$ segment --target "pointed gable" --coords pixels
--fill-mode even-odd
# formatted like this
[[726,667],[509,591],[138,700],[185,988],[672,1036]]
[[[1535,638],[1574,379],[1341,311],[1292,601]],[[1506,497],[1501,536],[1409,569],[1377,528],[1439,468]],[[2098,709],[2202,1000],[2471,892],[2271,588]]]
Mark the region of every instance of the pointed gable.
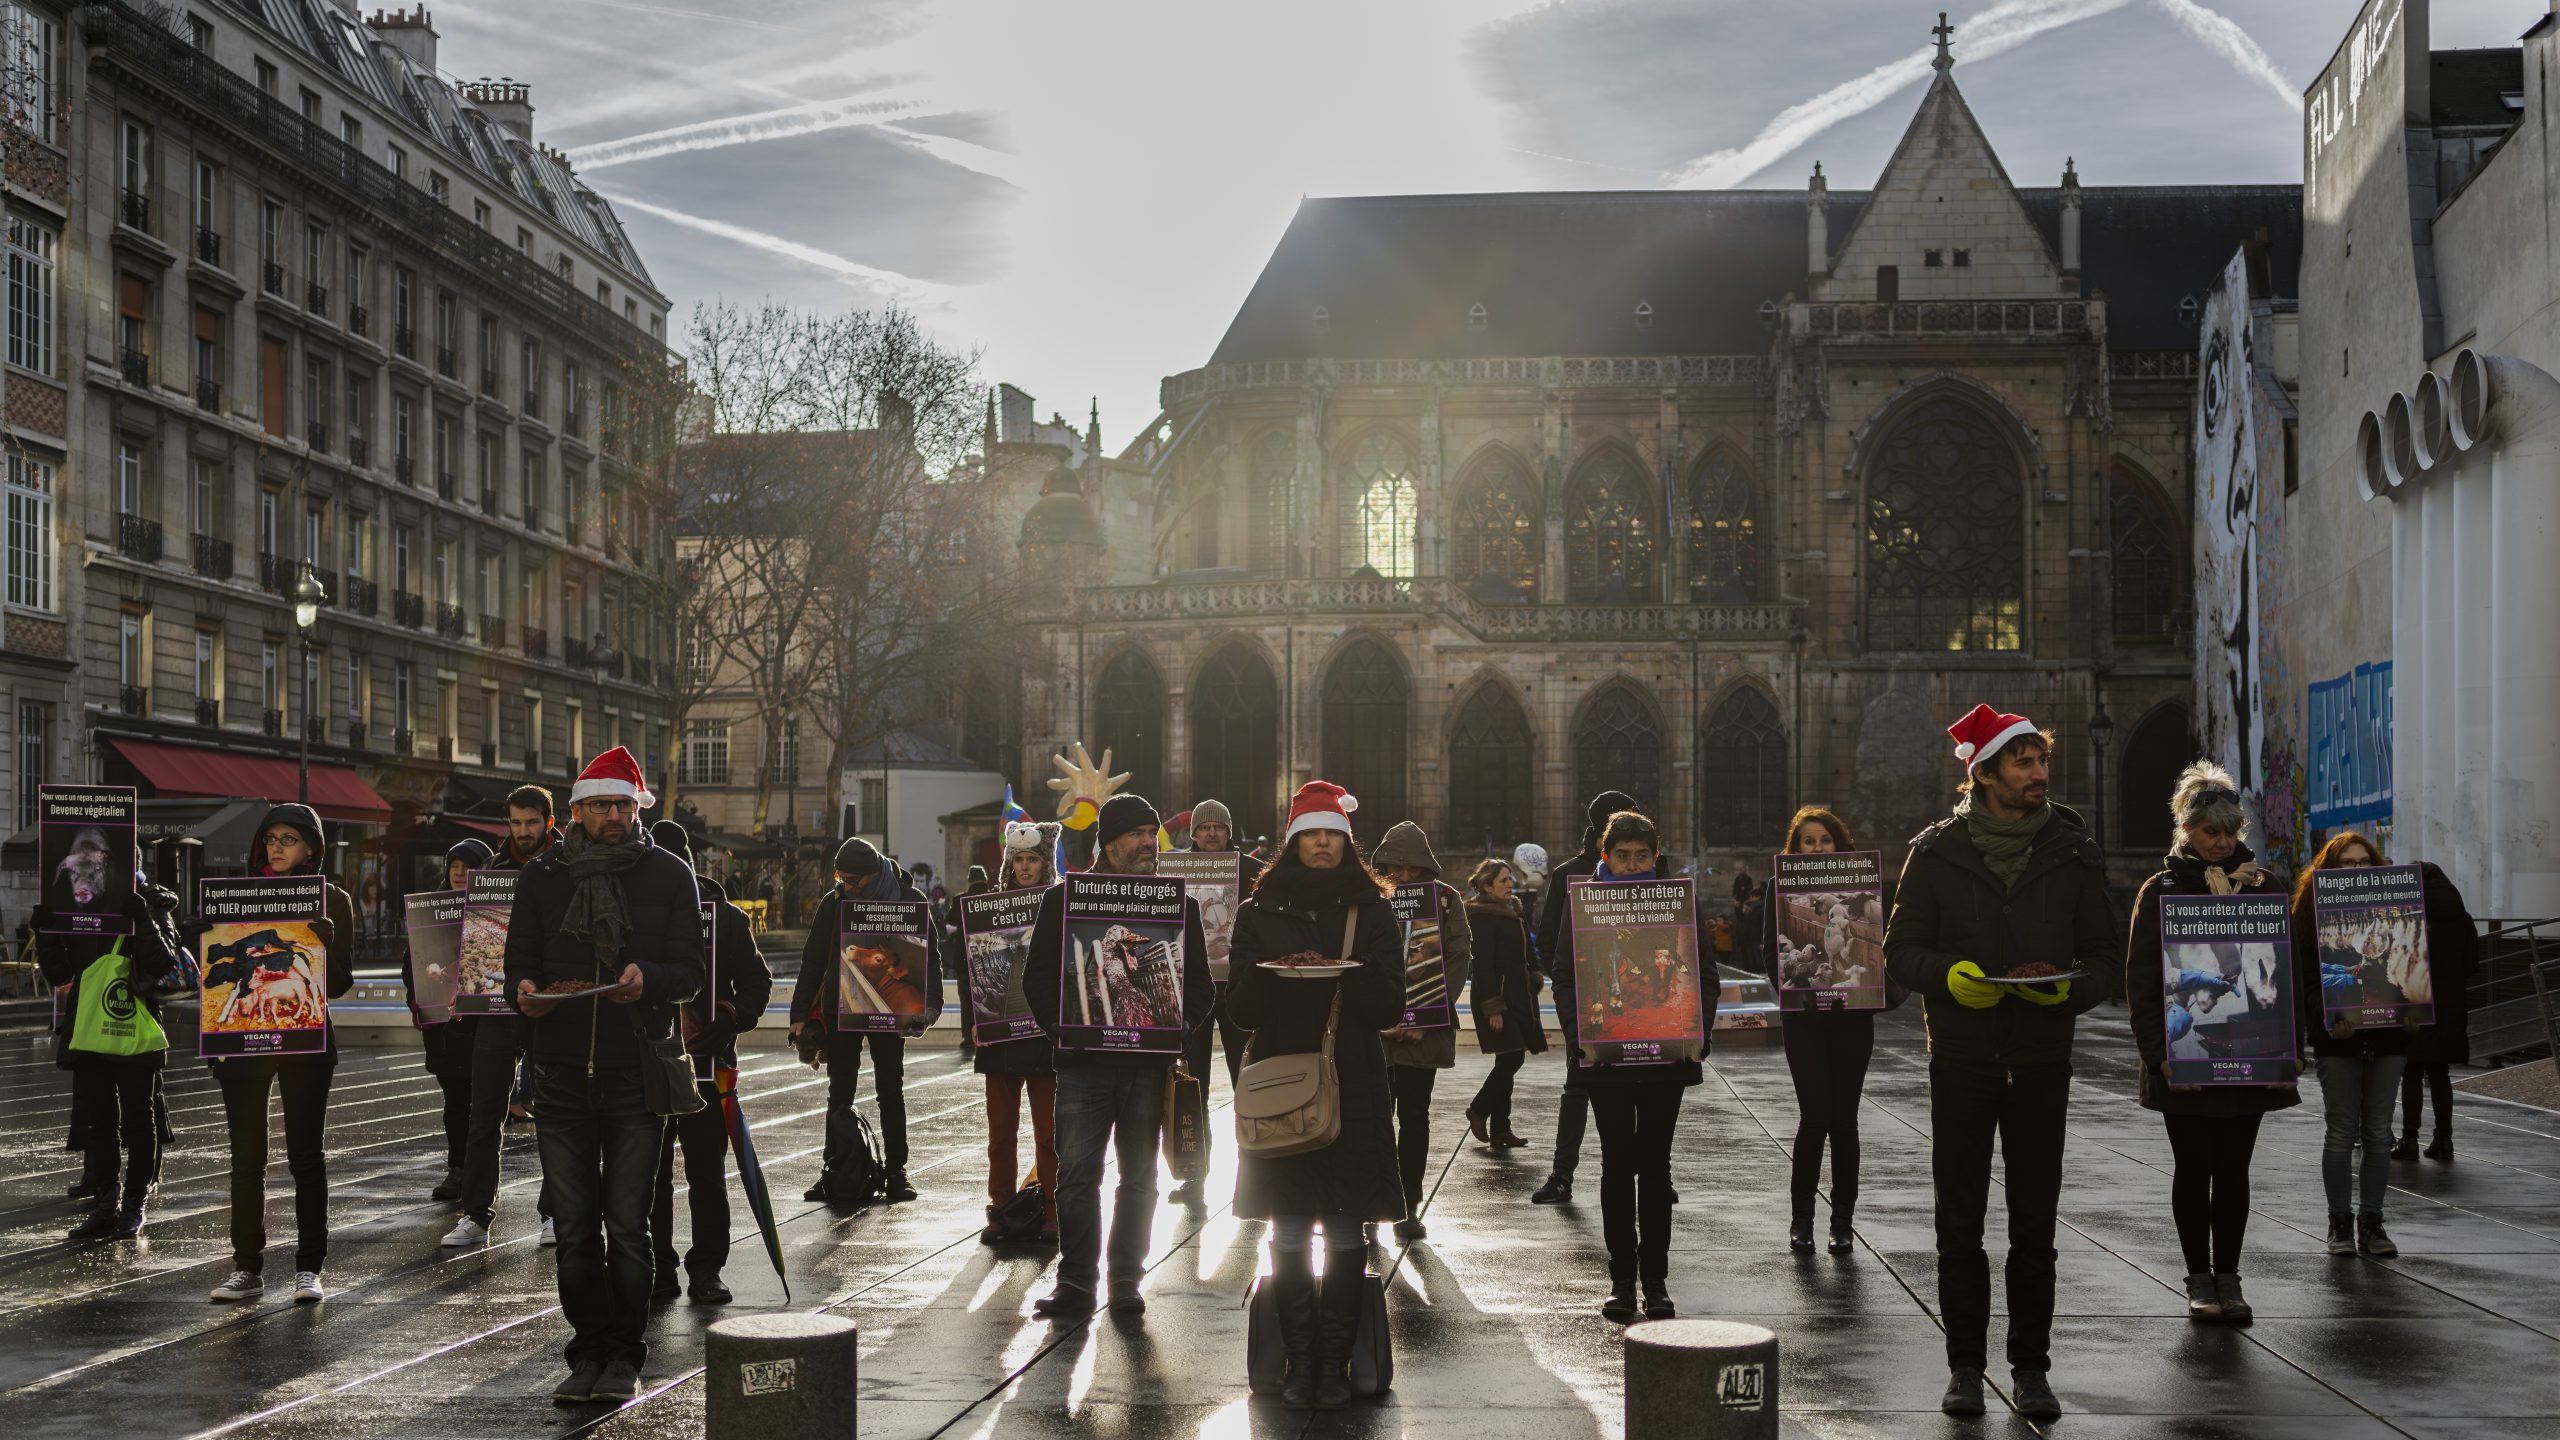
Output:
[[[1876,298],[1879,266],[1897,267],[1899,299],[2040,297],[2070,291],[2055,257],[1943,62],[1854,226],[1835,251],[1830,276],[1813,285],[1816,300],[1868,300]],[[1939,265],[1927,265],[1928,252],[1938,251]]]

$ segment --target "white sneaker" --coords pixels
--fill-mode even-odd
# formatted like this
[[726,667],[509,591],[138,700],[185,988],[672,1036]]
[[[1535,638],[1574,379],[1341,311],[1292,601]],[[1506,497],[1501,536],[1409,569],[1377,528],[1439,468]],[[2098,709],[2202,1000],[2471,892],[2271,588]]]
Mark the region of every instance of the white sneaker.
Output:
[[554,1219],[546,1217],[542,1220],[539,1244],[543,1247],[554,1247],[558,1244]]
[[210,1299],[216,1302],[248,1301],[260,1298],[265,1290],[262,1275],[242,1270],[234,1270],[228,1278],[210,1292]]
[[448,1248],[467,1248],[487,1243],[489,1233],[486,1227],[466,1216],[459,1219],[454,1227],[441,1240],[441,1246]]
[[303,1303],[319,1302],[327,1298],[319,1272],[296,1272],[293,1300]]

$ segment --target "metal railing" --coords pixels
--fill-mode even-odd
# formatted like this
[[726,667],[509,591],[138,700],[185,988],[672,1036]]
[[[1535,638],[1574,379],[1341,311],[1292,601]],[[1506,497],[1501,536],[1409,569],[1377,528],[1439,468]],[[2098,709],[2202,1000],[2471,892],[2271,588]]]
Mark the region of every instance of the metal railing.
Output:
[[297,575],[295,562],[287,557],[270,552],[261,551],[259,555],[259,582],[261,587],[276,595],[289,597]]
[[329,446],[329,428],[324,424],[316,421],[307,423],[306,430],[306,437],[309,448],[316,453],[327,453]]
[[121,685],[118,691],[118,707],[122,714],[139,717],[148,714],[148,690],[144,687]]
[[548,634],[543,628],[529,626],[523,631],[524,652],[529,658],[538,659],[546,658],[548,647]]
[[345,606],[351,613],[368,617],[374,616],[377,612],[379,601],[379,588],[378,583],[360,576],[350,576],[347,581]]
[[199,226],[195,233],[195,253],[198,260],[209,265],[219,266],[221,262],[222,237],[218,232]]
[[360,468],[370,466],[369,449],[369,438],[363,435],[351,433],[348,438],[348,458],[352,465]]
[[195,401],[201,410],[218,413],[221,399],[221,386],[219,381],[208,377],[198,377],[194,384]]
[[416,352],[416,333],[413,327],[406,326],[395,327],[393,338],[395,353],[404,358],[414,359]]
[[199,698],[195,703],[194,710],[195,720],[201,727],[218,727],[220,720],[220,701],[209,698]]
[[120,223],[127,227],[147,233],[149,229],[150,203],[147,195],[139,191],[127,190],[122,192],[119,215]]
[[139,562],[156,564],[163,556],[163,522],[134,514],[120,513],[117,517],[117,550],[120,555]]
[[317,315],[325,315],[328,309],[329,292],[326,286],[316,281],[308,281],[306,284],[304,308],[310,313]]
[[468,632],[466,612],[461,606],[439,601],[436,606],[436,632],[446,638],[459,640],[465,638]]
[[368,748],[368,734],[366,725],[360,721],[351,721],[348,726],[347,748],[361,751]]
[[145,352],[134,349],[120,349],[119,354],[119,372],[125,383],[138,387],[147,387],[150,383],[150,372],[149,357]]
[[369,335],[369,312],[366,306],[359,304],[350,304],[347,314],[347,328],[350,333],[361,337]]
[[425,625],[425,607],[422,595],[409,592],[395,592],[393,598],[393,611],[395,623],[413,629],[423,629]]
[[233,574],[233,547],[231,542],[200,533],[190,537],[195,572],[204,577],[228,580]]
[[283,734],[283,711],[276,709],[264,709],[261,714],[261,725],[262,733],[271,738],[280,738]]
[[2536,1053],[2560,1055],[2560,918],[2530,919],[2480,918],[2482,953],[2466,991],[2469,1004],[2468,1032],[2473,1058],[2484,1063],[2502,1057],[2520,1057]]
[[280,263],[269,261],[263,264],[261,278],[263,292],[270,295],[280,296],[284,294],[287,282],[286,270]]

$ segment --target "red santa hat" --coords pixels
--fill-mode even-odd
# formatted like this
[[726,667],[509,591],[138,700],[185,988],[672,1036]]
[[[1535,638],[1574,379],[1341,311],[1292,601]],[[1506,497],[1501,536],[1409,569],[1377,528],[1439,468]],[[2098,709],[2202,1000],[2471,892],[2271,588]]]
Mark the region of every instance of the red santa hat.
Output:
[[629,797],[644,809],[654,805],[655,798],[648,788],[642,770],[627,747],[615,746],[590,762],[574,781],[569,798],[571,803],[597,797]]
[[1954,750],[1956,758],[1970,768],[1998,754],[2005,745],[2020,737],[2041,734],[2034,722],[2022,716],[1997,712],[1986,704],[1980,704],[1947,730],[1956,743]]
[[1303,784],[1292,797],[1283,840],[1284,844],[1303,831],[1320,830],[1338,831],[1347,837],[1353,832],[1347,815],[1358,808],[1358,801],[1337,784],[1318,780]]

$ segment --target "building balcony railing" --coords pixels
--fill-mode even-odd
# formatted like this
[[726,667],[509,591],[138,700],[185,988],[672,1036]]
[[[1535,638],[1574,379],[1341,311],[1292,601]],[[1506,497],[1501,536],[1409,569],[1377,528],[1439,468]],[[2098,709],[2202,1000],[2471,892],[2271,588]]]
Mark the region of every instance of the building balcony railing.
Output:
[[564,433],[573,438],[584,439],[586,432],[583,409],[573,404],[564,411],[563,424]]
[[437,490],[440,498],[447,501],[454,501],[457,490],[457,480],[454,474],[448,471],[439,473],[437,480]]
[[141,563],[156,564],[162,559],[163,541],[163,525],[160,521],[129,513],[119,513],[117,517],[117,551],[124,557]]
[[208,377],[198,377],[194,383],[194,398],[199,408],[210,413],[219,413],[221,398],[221,386],[219,381]]
[[347,328],[350,333],[359,336],[369,336],[369,310],[361,304],[350,304],[347,314]]
[[137,387],[147,387],[150,383],[150,368],[149,357],[145,352],[134,349],[121,349],[119,353],[119,372],[125,383]]
[[395,327],[393,334],[393,346],[395,353],[403,358],[414,359],[416,355],[416,333],[413,327],[402,325]]
[[306,282],[304,309],[315,315],[326,315],[328,308],[329,292],[326,286],[316,281]]
[[312,452],[326,454],[329,448],[329,429],[324,423],[314,421],[306,424],[306,438]]
[[455,752],[455,738],[448,734],[439,736],[437,740],[437,752],[440,759],[449,763],[453,760]]
[[568,665],[579,668],[588,668],[590,661],[590,642],[574,635],[563,638],[561,649],[563,661]]
[[199,533],[191,536],[191,547],[195,571],[200,576],[223,580],[231,578],[233,571],[233,547],[230,541]]
[[1622,604],[1570,603],[1514,605],[1486,604],[1449,579],[1342,578],[1230,581],[1095,587],[1077,592],[1077,618],[1119,622],[1164,621],[1188,624],[1251,617],[1313,616],[1387,612],[1445,616],[1483,640],[1550,640],[1595,639],[1685,641],[1695,638],[1786,641],[1802,622],[1800,603]]
[[503,616],[486,613],[480,613],[477,618],[479,643],[490,648],[503,648],[507,641],[507,624]]
[[328,740],[328,723],[325,717],[317,715],[307,715],[303,723],[304,738],[315,744],[325,744]]
[[379,601],[379,587],[377,583],[361,576],[350,576],[347,580],[345,607],[351,614],[372,618],[377,613]]
[[281,297],[285,292],[287,284],[286,268],[274,261],[266,261],[262,267],[261,281],[263,293]]
[[1515,356],[1444,359],[1306,359],[1216,364],[1165,378],[1159,389],[1164,408],[1235,390],[1299,390],[1311,385],[1476,387],[1481,386],[1579,388],[1615,385],[1639,386],[1750,387],[1761,383],[1766,369],[1762,356],[1750,354],[1632,356]]
[[405,591],[393,593],[393,614],[395,623],[413,629],[423,629],[425,625],[425,612],[423,596]]
[[132,190],[121,192],[119,218],[122,224],[133,229],[149,232],[150,204],[147,194]]
[[436,350],[435,365],[438,374],[448,379],[456,378],[456,357],[454,349],[449,345],[439,345]]
[[348,438],[348,459],[352,465],[360,468],[370,466],[369,438],[361,434],[351,434]]
[[468,632],[466,611],[460,606],[440,601],[436,606],[435,628],[437,633],[447,638],[459,640],[465,638]]
[[259,582],[261,587],[276,595],[289,597],[297,576],[297,563],[286,557],[270,552],[261,551],[259,555]]
[[527,530],[539,530],[541,521],[541,508],[536,502],[528,501],[523,508],[523,524]]
[[2111,379],[2121,381],[2161,381],[2192,382],[2197,376],[2197,351],[2191,348],[2166,350],[2129,350],[2109,349],[2108,368]]
[[1788,308],[1790,333],[1806,336],[1895,338],[1928,335],[2004,335],[2024,337],[2067,338],[2103,334],[2105,306],[2102,300],[2021,299],[1972,301],[1798,302]]
[[497,370],[493,367],[484,366],[480,372],[479,387],[481,395],[494,399],[499,393],[499,378]]
[[197,724],[209,728],[218,727],[220,720],[220,701],[210,698],[199,698],[194,705],[194,716]]
[[484,741],[479,748],[479,760],[482,767],[490,769],[498,768],[498,746],[493,742]]
[[148,693],[147,688],[129,685],[119,685],[117,702],[118,710],[124,715],[140,717],[149,714]]
[[484,484],[480,492],[479,505],[484,514],[494,516],[500,512],[500,500],[499,493],[495,486]]
[[369,737],[367,727],[361,720],[349,722],[347,729],[347,746],[352,749],[362,751],[367,749]]
[[342,603],[343,598],[339,586],[338,576],[335,571],[313,567],[311,574],[329,597],[328,604],[334,607]]
[[629,659],[630,677],[635,683],[644,686],[654,683],[654,665],[648,658],[635,656]]
[[539,773],[543,768],[540,751],[528,749],[521,756],[521,768],[529,773]]
[[391,749],[394,754],[405,757],[414,754],[415,737],[413,730],[403,727],[394,729],[391,733]]
[[540,393],[538,389],[528,388],[522,397],[521,414],[528,419],[540,420],[542,414]]
[[547,631],[540,627],[527,626],[523,633],[523,648],[527,658],[542,659],[547,657],[548,643]]
[[195,254],[197,259],[206,264],[216,266],[221,265],[222,249],[222,236],[217,232],[199,225],[195,232]]
[[281,738],[283,734],[283,712],[279,709],[269,708],[261,712],[261,732],[270,738]]

